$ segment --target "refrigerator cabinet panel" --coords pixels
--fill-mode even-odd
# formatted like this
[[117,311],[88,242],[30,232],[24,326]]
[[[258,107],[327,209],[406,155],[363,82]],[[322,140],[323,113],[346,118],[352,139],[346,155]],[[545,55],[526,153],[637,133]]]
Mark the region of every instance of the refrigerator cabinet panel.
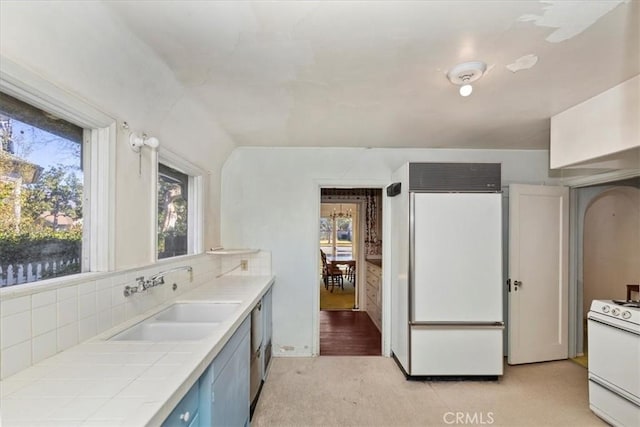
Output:
[[415,326],[411,326],[411,366],[409,375],[414,376],[499,376],[503,374],[502,336],[503,332],[503,326],[471,326],[467,327],[439,325],[427,326]]
[[459,322],[487,322],[502,321],[502,226],[501,222],[502,196],[498,193],[411,193],[411,253],[410,322],[448,321]]

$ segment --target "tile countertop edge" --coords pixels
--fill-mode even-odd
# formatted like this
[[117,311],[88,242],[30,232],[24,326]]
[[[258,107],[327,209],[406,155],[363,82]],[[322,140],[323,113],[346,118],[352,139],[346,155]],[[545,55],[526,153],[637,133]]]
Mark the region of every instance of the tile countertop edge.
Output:
[[[143,399],[144,403],[128,421],[129,425],[144,426],[160,425],[204,372],[251,311],[255,305],[275,282],[275,275],[267,276],[227,276],[202,285],[129,320],[65,351],[57,354],[15,375],[19,377],[26,371],[43,366],[50,368],[54,367],[48,361],[66,353],[91,354],[91,346],[104,347],[104,352],[109,352],[109,338],[178,302],[240,302],[241,304],[233,319],[226,322],[226,329],[224,333],[213,335],[211,340],[189,341],[192,356],[180,372],[167,379],[167,392],[153,398]],[[81,419],[73,419],[75,423],[107,422],[121,423],[122,419],[103,417],[97,419],[89,415]],[[2,418],[2,425],[10,426],[15,423],[21,425],[32,420],[27,412],[26,417],[9,420]],[[104,404],[119,399],[126,399],[121,390],[108,397],[103,397]],[[26,398],[36,405],[38,400],[48,398],[35,396]],[[27,381],[32,386],[44,378],[34,378]],[[0,382],[7,384],[12,381],[12,376]],[[11,399],[10,394],[0,400]],[[24,381],[17,378],[13,381]],[[135,378],[141,378],[141,374]],[[44,421],[38,418],[38,422]],[[117,341],[113,344],[118,345]]]

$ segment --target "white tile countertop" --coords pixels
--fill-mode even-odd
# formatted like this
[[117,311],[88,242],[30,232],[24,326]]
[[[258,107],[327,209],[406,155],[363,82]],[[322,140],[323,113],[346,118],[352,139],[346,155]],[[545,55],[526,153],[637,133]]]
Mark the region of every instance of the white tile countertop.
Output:
[[[101,334],[94,338],[53,356],[0,382],[0,426],[133,426],[160,425],[213,360],[262,296],[274,281],[272,276],[238,276],[220,278],[201,286]],[[199,341],[163,342],[133,341],[108,341],[109,338],[176,302],[241,302],[238,310],[211,335]]]

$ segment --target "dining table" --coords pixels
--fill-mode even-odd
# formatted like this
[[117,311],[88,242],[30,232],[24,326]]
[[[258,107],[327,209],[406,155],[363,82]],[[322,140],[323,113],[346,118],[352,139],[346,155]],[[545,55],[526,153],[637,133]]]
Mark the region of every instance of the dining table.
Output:
[[[331,255],[327,255],[327,262],[334,265],[339,266],[343,265],[347,267],[347,272],[351,267],[355,273],[356,270],[356,259],[353,258],[352,255],[339,255],[335,256]],[[353,281],[355,282],[355,275],[354,273]]]

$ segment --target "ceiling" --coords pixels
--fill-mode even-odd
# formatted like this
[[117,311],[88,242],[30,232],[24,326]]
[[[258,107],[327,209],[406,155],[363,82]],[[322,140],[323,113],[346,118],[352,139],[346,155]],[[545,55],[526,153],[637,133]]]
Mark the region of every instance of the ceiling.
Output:
[[[640,0],[604,1],[517,1],[286,1],[264,2],[146,1],[105,2],[106,6],[167,63],[177,78],[202,103],[239,146],[366,147],[408,147],[548,149],[550,117],[640,73]],[[474,94],[463,99],[445,74],[458,63],[476,60],[485,61],[489,70],[474,85]],[[527,60],[536,64],[513,73],[508,67]]]

